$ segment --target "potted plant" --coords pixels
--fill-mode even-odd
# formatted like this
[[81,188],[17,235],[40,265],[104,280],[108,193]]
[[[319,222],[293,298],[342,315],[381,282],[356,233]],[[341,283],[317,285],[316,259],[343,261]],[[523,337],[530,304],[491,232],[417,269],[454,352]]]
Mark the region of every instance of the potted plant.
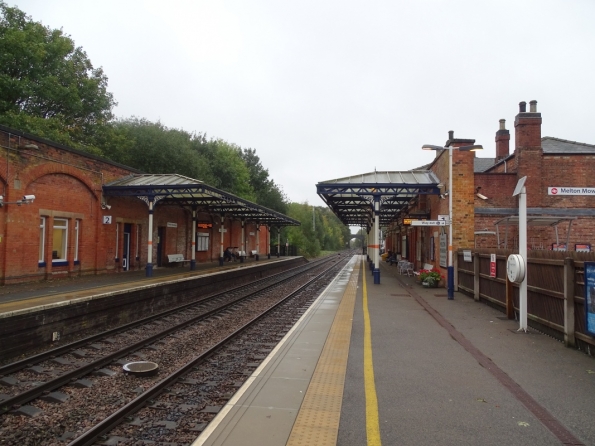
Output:
[[444,278],[441,274],[440,270],[436,268],[431,269],[433,270],[420,270],[420,280],[423,286],[433,288],[437,288],[441,280],[444,280]]

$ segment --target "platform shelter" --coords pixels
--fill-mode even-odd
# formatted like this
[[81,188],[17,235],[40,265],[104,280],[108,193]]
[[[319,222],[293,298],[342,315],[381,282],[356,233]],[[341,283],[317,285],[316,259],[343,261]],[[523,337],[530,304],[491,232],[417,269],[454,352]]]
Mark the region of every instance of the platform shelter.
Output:
[[[146,271],[146,277],[152,276],[153,262],[152,256],[153,234],[153,215],[159,205],[177,205],[191,208],[192,214],[193,227],[196,227],[198,211],[221,218],[220,241],[220,264],[223,265],[224,218],[240,220],[242,225],[242,247],[244,244],[246,223],[251,222],[255,224],[258,232],[261,226],[266,226],[270,237],[270,227],[299,226],[300,222],[275,211],[236,196],[208,185],[204,182],[177,174],[134,174],[103,185],[103,195],[115,197],[135,197],[146,203],[148,208],[148,257]],[[196,236],[196,231],[192,231],[192,257],[190,266],[191,270],[195,268],[196,262],[195,254]]]
[[399,214],[407,209],[412,201],[419,195],[440,194],[439,185],[440,181],[434,172],[426,170],[414,170],[410,171],[378,171],[331,180],[323,181],[317,184],[317,193],[344,224],[351,226],[359,226],[366,229],[367,234],[373,233],[373,242],[368,244],[368,255],[373,263],[374,284],[380,284],[380,271],[379,267],[380,255],[380,230],[387,227],[391,222],[396,220]]

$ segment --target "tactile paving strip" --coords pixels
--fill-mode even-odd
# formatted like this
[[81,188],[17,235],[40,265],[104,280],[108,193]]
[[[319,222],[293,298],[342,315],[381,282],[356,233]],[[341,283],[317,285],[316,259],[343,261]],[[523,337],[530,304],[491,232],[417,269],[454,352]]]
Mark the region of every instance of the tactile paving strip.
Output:
[[330,445],[335,446],[337,440],[346,370],[352,329],[352,322],[358,283],[360,263],[358,262],[354,267],[319,360],[286,446],[299,446],[312,445],[323,446]]

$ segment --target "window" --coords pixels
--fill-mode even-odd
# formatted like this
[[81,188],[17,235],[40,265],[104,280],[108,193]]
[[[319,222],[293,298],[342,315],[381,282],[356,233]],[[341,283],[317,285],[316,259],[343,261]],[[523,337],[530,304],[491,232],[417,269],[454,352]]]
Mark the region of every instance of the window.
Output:
[[67,262],[68,232],[68,219],[54,218],[53,233],[52,260],[54,262]]
[[196,244],[196,251],[208,251],[209,247],[209,233],[197,233]]
[[75,237],[74,244],[75,242],[74,259],[75,263],[79,261],[79,247],[80,227],[80,220],[77,219],[75,222],[75,229],[74,227],[75,233]]
[[45,233],[46,217],[40,217],[40,227],[39,225],[40,230],[39,253],[39,257],[38,262],[41,263],[45,263]]

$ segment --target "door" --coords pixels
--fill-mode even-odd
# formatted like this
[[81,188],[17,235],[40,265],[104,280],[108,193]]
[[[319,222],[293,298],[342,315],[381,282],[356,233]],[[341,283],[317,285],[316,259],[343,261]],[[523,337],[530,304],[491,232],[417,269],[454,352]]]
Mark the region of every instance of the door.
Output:
[[124,224],[124,233],[123,246],[122,263],[122,267],[123,271],[128,271],[130,268],[130,251],[131,229],[131,224]]
[[162,260],[164,248],[165,246],[165,236],[166,230],[165,232],[166,227],[158,227],[157,244],[157,253],[156,257],[157,257],[156,262],[159,267],[163,265],[163,260]]

